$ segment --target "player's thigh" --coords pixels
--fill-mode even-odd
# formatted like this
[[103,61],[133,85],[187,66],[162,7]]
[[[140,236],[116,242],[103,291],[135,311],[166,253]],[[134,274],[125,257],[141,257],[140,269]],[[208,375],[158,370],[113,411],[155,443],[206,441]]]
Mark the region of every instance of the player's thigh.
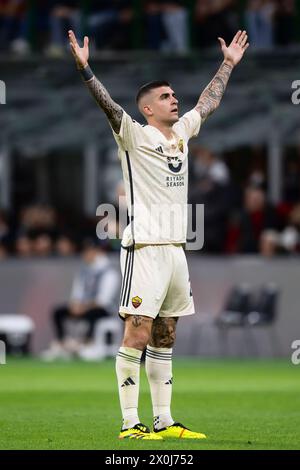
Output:
[[178,317],[171,317],[165,318],[161,317],[157,317],[153,322],[151,331],[150,346],[158,348],[169,348],[173,347],[175,341],[176,335],[176,329]]
[[119,315],[124,318],[127,315],[137,315],[148,316],[154,319],[158,314],[168,289],[170,278],[170,271],[164,259],[162,261],[160,255],[162,248],[158,246],[145,246],[137,245],[132,252],[123,252],[121,258],[121,263],[123,278],[120,299]]
[[185,253],[181,246],[174,246],[172,251],[173,257],[173,271],[172,278],[169,285],[168,291],[160,310],[159,316],[165,318],[189,315],[194,313],[194,303],[191,289],[189,271]]
[[147,345],[150,339],[153,321],[150,317],[138,315],[125,315],[125,326],[123,342],[122,346],[134,348],[143,351]]

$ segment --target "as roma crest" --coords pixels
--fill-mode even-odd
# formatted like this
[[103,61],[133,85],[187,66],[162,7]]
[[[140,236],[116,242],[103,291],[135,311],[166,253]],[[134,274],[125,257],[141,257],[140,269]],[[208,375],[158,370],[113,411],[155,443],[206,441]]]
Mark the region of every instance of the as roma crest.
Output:
[[142,299],[138,296],[136,296],[132,298],[132,305],[135,307],[133,308],[137,308],[141,305],[142,301]]
[[184,142],[182,138],[178,141],[178,147],[179,149],[183,154],[184,150]]

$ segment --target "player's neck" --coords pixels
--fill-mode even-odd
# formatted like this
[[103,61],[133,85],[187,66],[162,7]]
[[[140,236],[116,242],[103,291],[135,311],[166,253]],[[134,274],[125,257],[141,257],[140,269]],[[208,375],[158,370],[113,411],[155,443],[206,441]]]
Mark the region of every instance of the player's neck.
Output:
[[148,124],[156,128],[165,136],[167,140],[171,140],[172,139],[174,135],[172,127],[173,127],[173,124],[167,124],[155,121],[149,121]]

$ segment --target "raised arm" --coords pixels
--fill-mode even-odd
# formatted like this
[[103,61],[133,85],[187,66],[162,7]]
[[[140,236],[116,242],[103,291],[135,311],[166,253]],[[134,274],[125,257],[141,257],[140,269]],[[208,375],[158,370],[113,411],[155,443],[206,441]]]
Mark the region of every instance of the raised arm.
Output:
[[79,71],[87,87],[98,104],[105,113],[113,129],[117,133],[119,133],[121,125],[123,110],[119,104],[115,103],[102,83],[96,78],[88,64],[89,53],[89,49],[88,45],[89,41],[88,37],[84,37],[84,44],[82,48],[80,47],[72,30],[71,29],[68,33],[72,53],[74,57]]
[[204,120],[217,109],[225,92],[227,84],[233,69],[240,61],[249,45],[247,41],[248,37],[246,31],[238,31],[228,48],[225,42],[222,38],[217,38],[219,39],[224,57],[224,61],[213,79],[205,89],[201,95],[195,108],[200,113],[202,120]]

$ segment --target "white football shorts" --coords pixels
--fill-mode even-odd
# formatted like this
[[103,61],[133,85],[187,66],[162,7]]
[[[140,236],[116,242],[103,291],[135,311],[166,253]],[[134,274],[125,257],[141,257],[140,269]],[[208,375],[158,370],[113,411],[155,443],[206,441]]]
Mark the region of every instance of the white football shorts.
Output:
[[153,318],[160,317],[177,317],[194,314],[194,303],[190,284],[188,266],[184,250],[181,244],[168,244],[164,245],[136,245],[126,248],[121,248],[120,260],[123,279],[121,289],[119,314],[123,319],[126,314],[141,315]]

